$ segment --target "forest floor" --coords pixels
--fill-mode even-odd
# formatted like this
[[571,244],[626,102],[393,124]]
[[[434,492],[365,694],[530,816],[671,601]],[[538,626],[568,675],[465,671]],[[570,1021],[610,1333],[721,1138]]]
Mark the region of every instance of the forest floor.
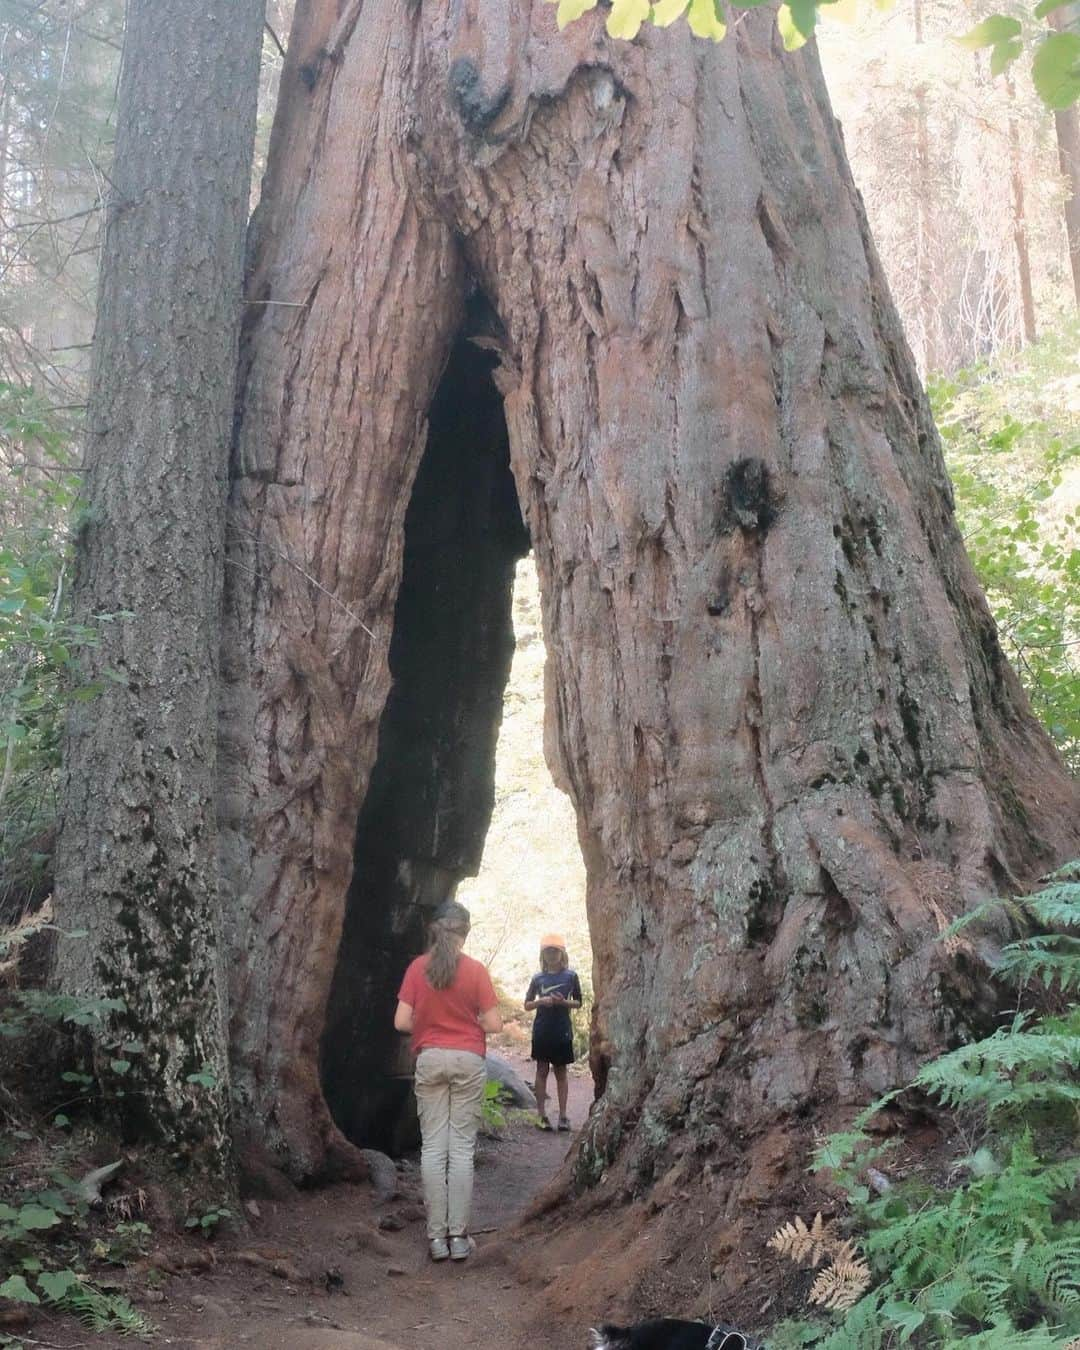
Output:
[[[478,1250],[468,1262],[432,1264],[427,1255],[417,1161],[411,1158],[399,1166],[400,1194],[378,1206],[369,1187],[344,1185],[298,1193],[281,1201],[259,1200],[246,1232],[222,1236],[205,1246],[189,1241],[167,1252],[168,1264],[205,1263],[207,1268],[163,1276],[148,1294],[145,1273],[130,1272],[129,1295],[157,1328],[152,1344],[184,1350],[227,1350],[240,1346],[271,1350],[525,1350],[554,1339],[567,1350],[586,1346],[588,1327],[560,1317],[557,1328],[544,1319],[543,1293],[514,1262],[515,1227],[535,1195],[556,1175],[574,1135],[541,1132],[525,1113],[514,1113],[500,1139],[481,1138],[478,1148],[473,1220]],[[67,1317],[42,1315],[25,1333],[26,1343],[66,1350],[132,1346],[132,1339],[84,1333]],[[576,1129],[583,1123],[592,1100],[592,1079],[581,1073],[571,1076],[570,1115]],[[531,1067],[519,1057],[514,1066],[528,1081]]]

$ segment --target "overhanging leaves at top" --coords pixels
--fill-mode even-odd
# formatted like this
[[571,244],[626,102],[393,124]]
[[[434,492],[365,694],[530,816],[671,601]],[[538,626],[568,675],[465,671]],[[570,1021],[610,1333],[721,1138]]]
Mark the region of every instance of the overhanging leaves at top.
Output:
[[[1068,32],[1027,31],[1021,20],[1006,14],[992,14],[954,41],[973,51],[991,49],[990,76],[1000,76],[1023,52],[1025,45],[1036,44],[1032,61],[1032,75],[1037,92],[1047,106],[1056,109],[1067,107],[1080,98],[1080,35]],[[635,41],[645,24],[666,29],[684,17],[695,36],[719,42],[727,35],[729,9],[748,9],[762,4],[761,0],[671,0],[612,0],[605,25],[611,38]],[[777,27],[786,51],[798,51],[814,34],[820,7],[837,4],[837,0],[790,0],[777,8]],[[557,22],[561,29],[597,7],[598,0],[551,0],[558,5]],[[1031,12],[1035,22],[1064,7],[1068,0],[1039,0]],[[844,19],[850,22],[859,0],[843,0]],[[876,8],[890,8],[893,0],[872,0]]]

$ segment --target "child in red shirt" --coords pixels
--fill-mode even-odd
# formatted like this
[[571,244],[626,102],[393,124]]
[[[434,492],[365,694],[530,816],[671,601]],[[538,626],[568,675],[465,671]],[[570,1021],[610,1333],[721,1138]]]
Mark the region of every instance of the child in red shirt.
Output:
[[486,968],[461,950],[470,928],[469,912],[455,901],[446,901],[435,913],[430,951],[410,964],[402,981],[394,1023],[396,1030],[410,1033],[416,1062],[414,1082],[422,1135],[421,1174],[428,1219],[429,1252],[433,1260],[464,1260],[473,1249],[468,1230],[473,1184],[474,1151],[486,1085],[486,1034],[502,1030],[497,998]]

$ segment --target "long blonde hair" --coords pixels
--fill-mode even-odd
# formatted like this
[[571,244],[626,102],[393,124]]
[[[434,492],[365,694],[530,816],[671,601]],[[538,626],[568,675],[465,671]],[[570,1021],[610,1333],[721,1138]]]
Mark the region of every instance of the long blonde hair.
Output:
[[460,940],[468,936],[471,925],[470,913],[464,906],[453,900],[447,900],[436,910],[431,926],[431,937],[426,975],[429,985],[438,990],[449,988],[455,977],[460,956]]

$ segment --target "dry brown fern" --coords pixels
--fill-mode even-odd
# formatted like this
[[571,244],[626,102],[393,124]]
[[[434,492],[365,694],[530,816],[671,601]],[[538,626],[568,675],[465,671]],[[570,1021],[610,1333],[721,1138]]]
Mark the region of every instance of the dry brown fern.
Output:
[[832,1254],[837,1245],[837,1240],[832,1231],[831,1224],[824,1221],[819,1211],[809,1228],[800,1216],[796,1216],[793,1222],[781,1226],[767,1243],[768,1247],[798,1264],[816,1267],[828,1256]]
[[1064,1346],[1062,1350],[1080,1350],[1080,1337],[1076,1337]]
[[868,1265],[859,1258],[838,1260],[818,1274],[807,1296],[809,1303],[837,1311],[845,1311],[854,1305],[871,1285],[871,1274]]

